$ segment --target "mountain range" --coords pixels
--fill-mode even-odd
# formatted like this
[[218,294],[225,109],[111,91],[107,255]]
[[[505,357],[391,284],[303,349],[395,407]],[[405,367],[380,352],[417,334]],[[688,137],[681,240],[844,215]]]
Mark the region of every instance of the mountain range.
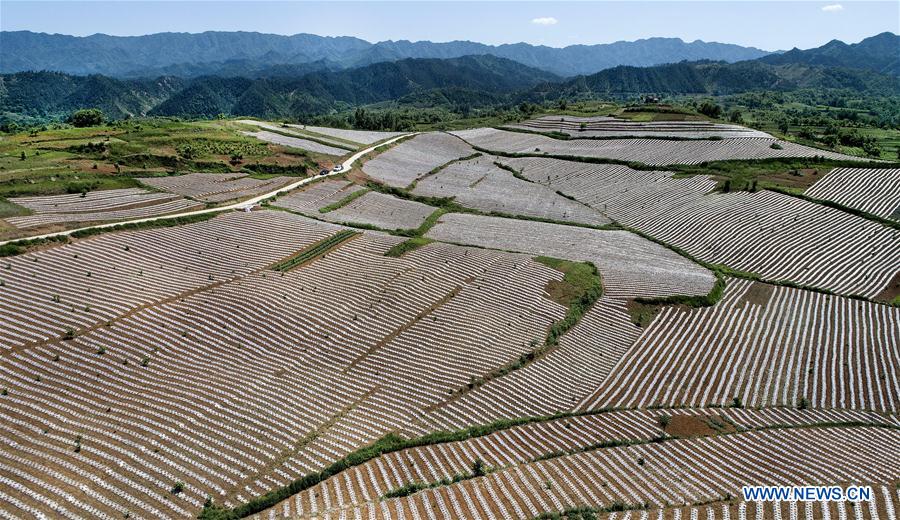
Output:
[[759,58],[770,53],[752,47],[701,41],[685,42],[677,38],[653,38],[594,45],[579,45],[557,48],[519,43],[494,46],[469,41],[435,42],[387,41],[372,43],[353,37],[326,37],[309,34],[287,36],[247,32],[161,33],[142,36],[126,37],[97,34],[85,37],[17,31],[0,32],[0,73],[47,70],[79,75],[96,74],[127,78],[173,75],[192,77],[203,75],[269,76],[268,69],[319,62],[319,67],[334,69],[356,68],[374,63],[412,58],[433,58],[446,59],[472,55],[490,55],[509,59],[562,76],[588,74],[620,65],[645,66],[689,60],[711,60],[731,62]]
[[[831,42],[817,49],[799,50],[732,63],[713,60],[685,61],[643,67],[624,65],[570,78],[507,58],[481,54],[447,58],[409,58],[381,61],[352,68],[336,65],[338,54],[295,65],[259,65],[241,72],[240,64],[254,61],[246,58],[203,64],[209,72],[228,64],[236,74],[209,75],[169,74],[156,77],[113,77],[99,74],[79,75],[47,71],[0,74],[0,120],[30,123],[62,118],[78,108],[99,107],[112,118],[142,115],[213,117],[220,114],[278,119],[294,119],[390,101],[400,105],[423,107],[444,107],[458,112],[481,107],[570,99],[625,97],[643,93],[720,95],[756,91],[786,92],[801,89],[836,89],[874,95],[900,96],[900,80],[897,64],[900,37],[886,32],[851,45]],[[356,45],[355,39],[328,38],[334,48]],[[215,53],[198,49],[196,55],[211,56]]]

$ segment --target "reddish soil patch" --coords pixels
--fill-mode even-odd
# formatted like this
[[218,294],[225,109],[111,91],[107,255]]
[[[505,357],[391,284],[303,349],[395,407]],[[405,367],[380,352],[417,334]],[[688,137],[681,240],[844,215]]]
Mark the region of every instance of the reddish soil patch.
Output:
[[781,172],[761,175],[760,180],[770,181],[784,187],[806,189],[821,178],[825,172],[814,169],[800,169],[798,170],[792,170]]
[[892,279],[884,290],[874,297],[876,301],[887,302],[891,302],[900,295],[900,272],[898,272]]
[[681,437],[711,436],[717,433],[702,416],[680,415],[673,415],[670,420],[664,431],[669,435]]
[[764,306],[769,302],[774,291],[774,286],[758,282],[754,282],[742,298],[740,302]]

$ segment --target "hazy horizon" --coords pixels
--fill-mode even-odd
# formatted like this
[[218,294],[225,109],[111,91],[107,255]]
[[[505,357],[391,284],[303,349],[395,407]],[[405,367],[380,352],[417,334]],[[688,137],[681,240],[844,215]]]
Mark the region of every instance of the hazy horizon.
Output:
[[[836,38],[850,44],[883,32],[900,32],[900,3],[863,1],[837,2],[715,2],[695,1],[619,2],[470,2],[459,4],[440,2],[285,2],[129,1],[119,2],[74,0],[66,1],[0,2],[0,29],[7,31],[23,30],[77,36],[100,34],[115,36],[138,36],[161,33],[250,32],[281,35],[312,34],[329,37],[356,37],[373,43],[390,40],[429,41],[436,42],[469,41],[494,45],[524,43],[553,47],[604,44],[653,38],[678,38],[688,43],[697,40],[754,47],[768,51],[818,47]],[[640,17],[640,24],[617,22]]]

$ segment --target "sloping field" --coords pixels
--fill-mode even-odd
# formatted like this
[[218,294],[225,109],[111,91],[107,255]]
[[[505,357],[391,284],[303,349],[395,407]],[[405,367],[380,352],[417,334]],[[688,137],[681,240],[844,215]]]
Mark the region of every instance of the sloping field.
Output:
[[265,129],[270,130],[275,133],[287,134],[294,137],[318,141],[326,145],[332,145],[337,148],[342,148],[349,151],[361,147],[361,142],[354,142],[350,143],[343,139],[334,139],[324,134],[312,134],[304,130],[305,127],[301,125],[285,124],[279,124],[253,120],[237,120],[238,123],[256,126]]
[[273,205],[308,215],[319,216],[319,209],[339,202],[343,199],[365,188],[344,180],[329,179],[324,181],[312,183],[303,189],[294,191],[287,195],[278,197]]
[[805,195],[819,199],[827,200],[870,213],[880,217],[900,220],[900,169],[877,169],[839,168],[833,170],[805,191]]
[[307,139],[296,137],[291,137],[265,130],[255,132],[241,131],[242,134],[258,138],[258,139],[280,145],[328,155],[342,156],[349,153],[347,149],[327,145]]
[[224,174],[208,173],[190,173],[182,175],[163,177],[156,177],[140,179],[142,183],[164,191],[207,202],[219,202],[236,199],[251,197],[269,192],[296,181],[295,178],[280,176],[267,179],[254,179],[243,173]]
[[384,140],[404,134],[401,132],[371,131],[360,130],[343,129],[305,125],[287,125],[290,127],[299,128],[322,135],[334,137],[348,141],[368,145]]
[[[772,138],[740,138],[717,140],[675,141],[647,139],[561,140],[540,135],[506,131],[489,128],[480,128],[452,132],[473,146],[493,152],[508,153],[541,154],[601,158],[622,161],[634,161],[649,165],[694,164],[705,162],[739,159],[761,159],[781,157],[812,157],[816,156],[835,159],[860,160],[859,158],[828,151],[816,149]],[[770,146],[777,143],[781,148],[776,150]]]
[[508,215],[522,216],[595,225],[609,224],[610,220],[594,209],[566,198],[542,186],[516,178],[512,173],[494,165],[494,157],[479,157],[471,160],[454,163],[434,174],[420,179],[416,184],[412,194],[433,197],[450,197],[463,206],[487,212],[496,212]]
[[609,374],[612,368],[640,335],[641,329],[631,323],[623,301],[603,296],[560,341],[559,345],[544,357],[504,377],[490,381],[459,399],[451,401],[419,419],[420,426],[414,430],[421,435],[433,431],[460,429],[475,424],[485,424],[501,419],[525,416],[542,416],[571,410],[590,395]]
[[701,260],[726,265],[731,268],[756,273],[768,280],[785,280],[830,290],[843,294],[853,294],[871,297],[877,295],[900,270],[900,232],[863,218],[794,197],[768,191],[754,193],[744,192],[710,194],[674,207],[649,207],[640,209],[637,215],[621,218],[625,223],[669,244],[680,247]]
[[[900,436],[896,430],[876,427],[775,429],[697,439],[685,439],[588,451],[505,468],[482,477],[425,490],[406,497],[388,499],[325,515],[305,513],[297,518],[449,518],[484,519],[504,518],[529,519],[543,513],[587,506],[599,508],[625,507],[662,507],[674,504],[692,504],[721,501],[740,495],[740,486],[778,482],[784,485],[832,485],[837,482],[892,482],[900,473]],[[853,447],[843,451],[835,446]]]
[[[518,357],[533,340],[543,338],[550,323],[562,318],[566,309],[544,296],[544,287],[563,274],[519,255],[433,243],[395,259],[383,254],[404,238],[365,233],[345,242],[319,258],[283,273],[267,269],[336,232],[339,228],[282,212],[232,213],[183,227],[110,234],[9,259],[12,268],[5,270],[3,337],[19,343],[0,354],[3,390],[1,414],[5,438],[15,439],[0,452],[0,463],[16,485],[3,490],[2,508],[38,510],[47,516],[186,518],[196,515],[208,495],[224,505],[245,501],[314,471],[396,429],[477,374],[486,373]],[[92,482],[87,493],[78,482]]]
[[[383,455],[339,474],[286,500],[258,517],[267,519],[267,513],[302,518],[318,515],[337,518],[343,509],[377,501],[386,494],[410,484],[430,484],[459,475],[471,477],[472,463],[478,459],[488,468],[498,470],[542,459],[624,441],[644,443],[664,437],[666,433],[659,425],[659,417],[664,416],[692,419],[701,424],[714,419],[728,425],[734,422],[728,410],[706,409],[680,409],[682,410],[618,411],[544,421],[503,429],[493,433],[460,441],[411,448]],[[857,421],[881,425],[891,424],[883,417],[872,413],[837,411],[812,417],[811,423],[804,422],[804,417],[792,418],[760,415],[748,410],[745,414],[757,429],[774,425],[795,425]],[[469,518],[457,509],[455,518]],[[452,486],[443,488],[452,494],[457,493]],[[440,519],[447,513],[439,509],[436,513]],[[446,506],[447,494],[439,493]],[[565,485],[580,485],[567,480]],[[735,423],[744,428],[740,420]]]
[[438,224],[427,233],[428,238],[456,243],[549,256],[577,261],[591,261],[602,274],[605,293],[614,297],[652,297],[679,294],[699,295],[709,293],[716,279],[711,272],[665,248],[626,231],[603,231],[556,224],[465,214],[449,214],[441,217]]
[[476,153],[461,140],[449,134],[441,133],[426,133],[417,135],[411,139],[402,142],[364,163],[362,169],[365,174],[379,182],[395,187],[405,187],[435,169],[451,161]]
[[811,518],[818,519],[833,518],[864,518],[875,519],[896,517],[896,512],[900,507],[900,499],[894,486],[875,483],[872,487],[873,494],[871,501],[800,502],[796,501],[774,502],[722,502],[699,506],[672,507],[642,511],[634,510],[599,514],[595,518],[605,520],[634,520],[650,518],[665,520],[695,519],[714,520],[718,519],[727,520],[738,518],[746,520],[759,520],[777,518]]
[[637,122],[609,117],[588,118],[565,116],[545,116],[507,127],[542,132],[557,131],[576,137],[651,137],[697,139],[720,138],[742,138],[751,137],[772,138],[772,136],[762,131],[736,125],[715,123],[706,121],[667,121]]
[[335,210],[325,213],[322,217],[327,220],[340,223],[352,223],[372,225],[382,229],[390,230],[399,229],[416,229],[437,209],[418,202],[400,199],[383,193],[370,191]]
[[306,232],[292,230],[297,221],[305,219],[281,212],[253,212],[245,214],[227,214],[208,221],[175,228],[108,234],[47,250],[3,259],[0,290],[0,337],[6,349],[61,337],[70,329],[74,331],[100,324],[146,305],[164,300],[247,273],[273,262],[301,246],[324,237],[328,231],[308,227]]
[[620,221],[629,222],[648,208],[658,214],[668,209],[696,200],[716,187],[717,182],[705,175],[674,179],[671,172],[635,170],[624,165],[593,164],[547,158],[530,158],[498,158],[499,162],[512,168],[531,181],[542,184],[595,208]]
[[138,188],[103,190],[77,194],[11,198],[9,201],[31,210],[35,214],[6,218],[5,222],[22,229],[45,225],[81,222],[106,221],[153,216],[199,208],[200,204],[170,194],[149,192]]
[[617,366],[595,394],[581,405],[582,410],[610,406],[635,406],[728,405],[736,403],[754,407],[777,406],[832,408],[895,411],[900,407],[900,309],[872,303],[796,289],[732,280],[722,301],[710,308],[692,309],[665,308]]

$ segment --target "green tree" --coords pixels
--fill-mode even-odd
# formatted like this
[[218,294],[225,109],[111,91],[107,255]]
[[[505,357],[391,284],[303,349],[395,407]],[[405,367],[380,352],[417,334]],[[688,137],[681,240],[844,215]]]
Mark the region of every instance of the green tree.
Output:
[[101,125],[104,121],[104,113],[99,109],[94,108],[92,109],[84,109],[74,112],[69,118],[69,123],[76,127],[88,127]]
[[722,108],[718,105],[714,103],[708,101],[704,101],[698,108],[698,112],[711,118],[717,118],[721,117],[722,113]]
[[743,116],[741,111],[736,109],[732,110],[729,116],[729,121],[733,123],[739,124],[743,122]]

